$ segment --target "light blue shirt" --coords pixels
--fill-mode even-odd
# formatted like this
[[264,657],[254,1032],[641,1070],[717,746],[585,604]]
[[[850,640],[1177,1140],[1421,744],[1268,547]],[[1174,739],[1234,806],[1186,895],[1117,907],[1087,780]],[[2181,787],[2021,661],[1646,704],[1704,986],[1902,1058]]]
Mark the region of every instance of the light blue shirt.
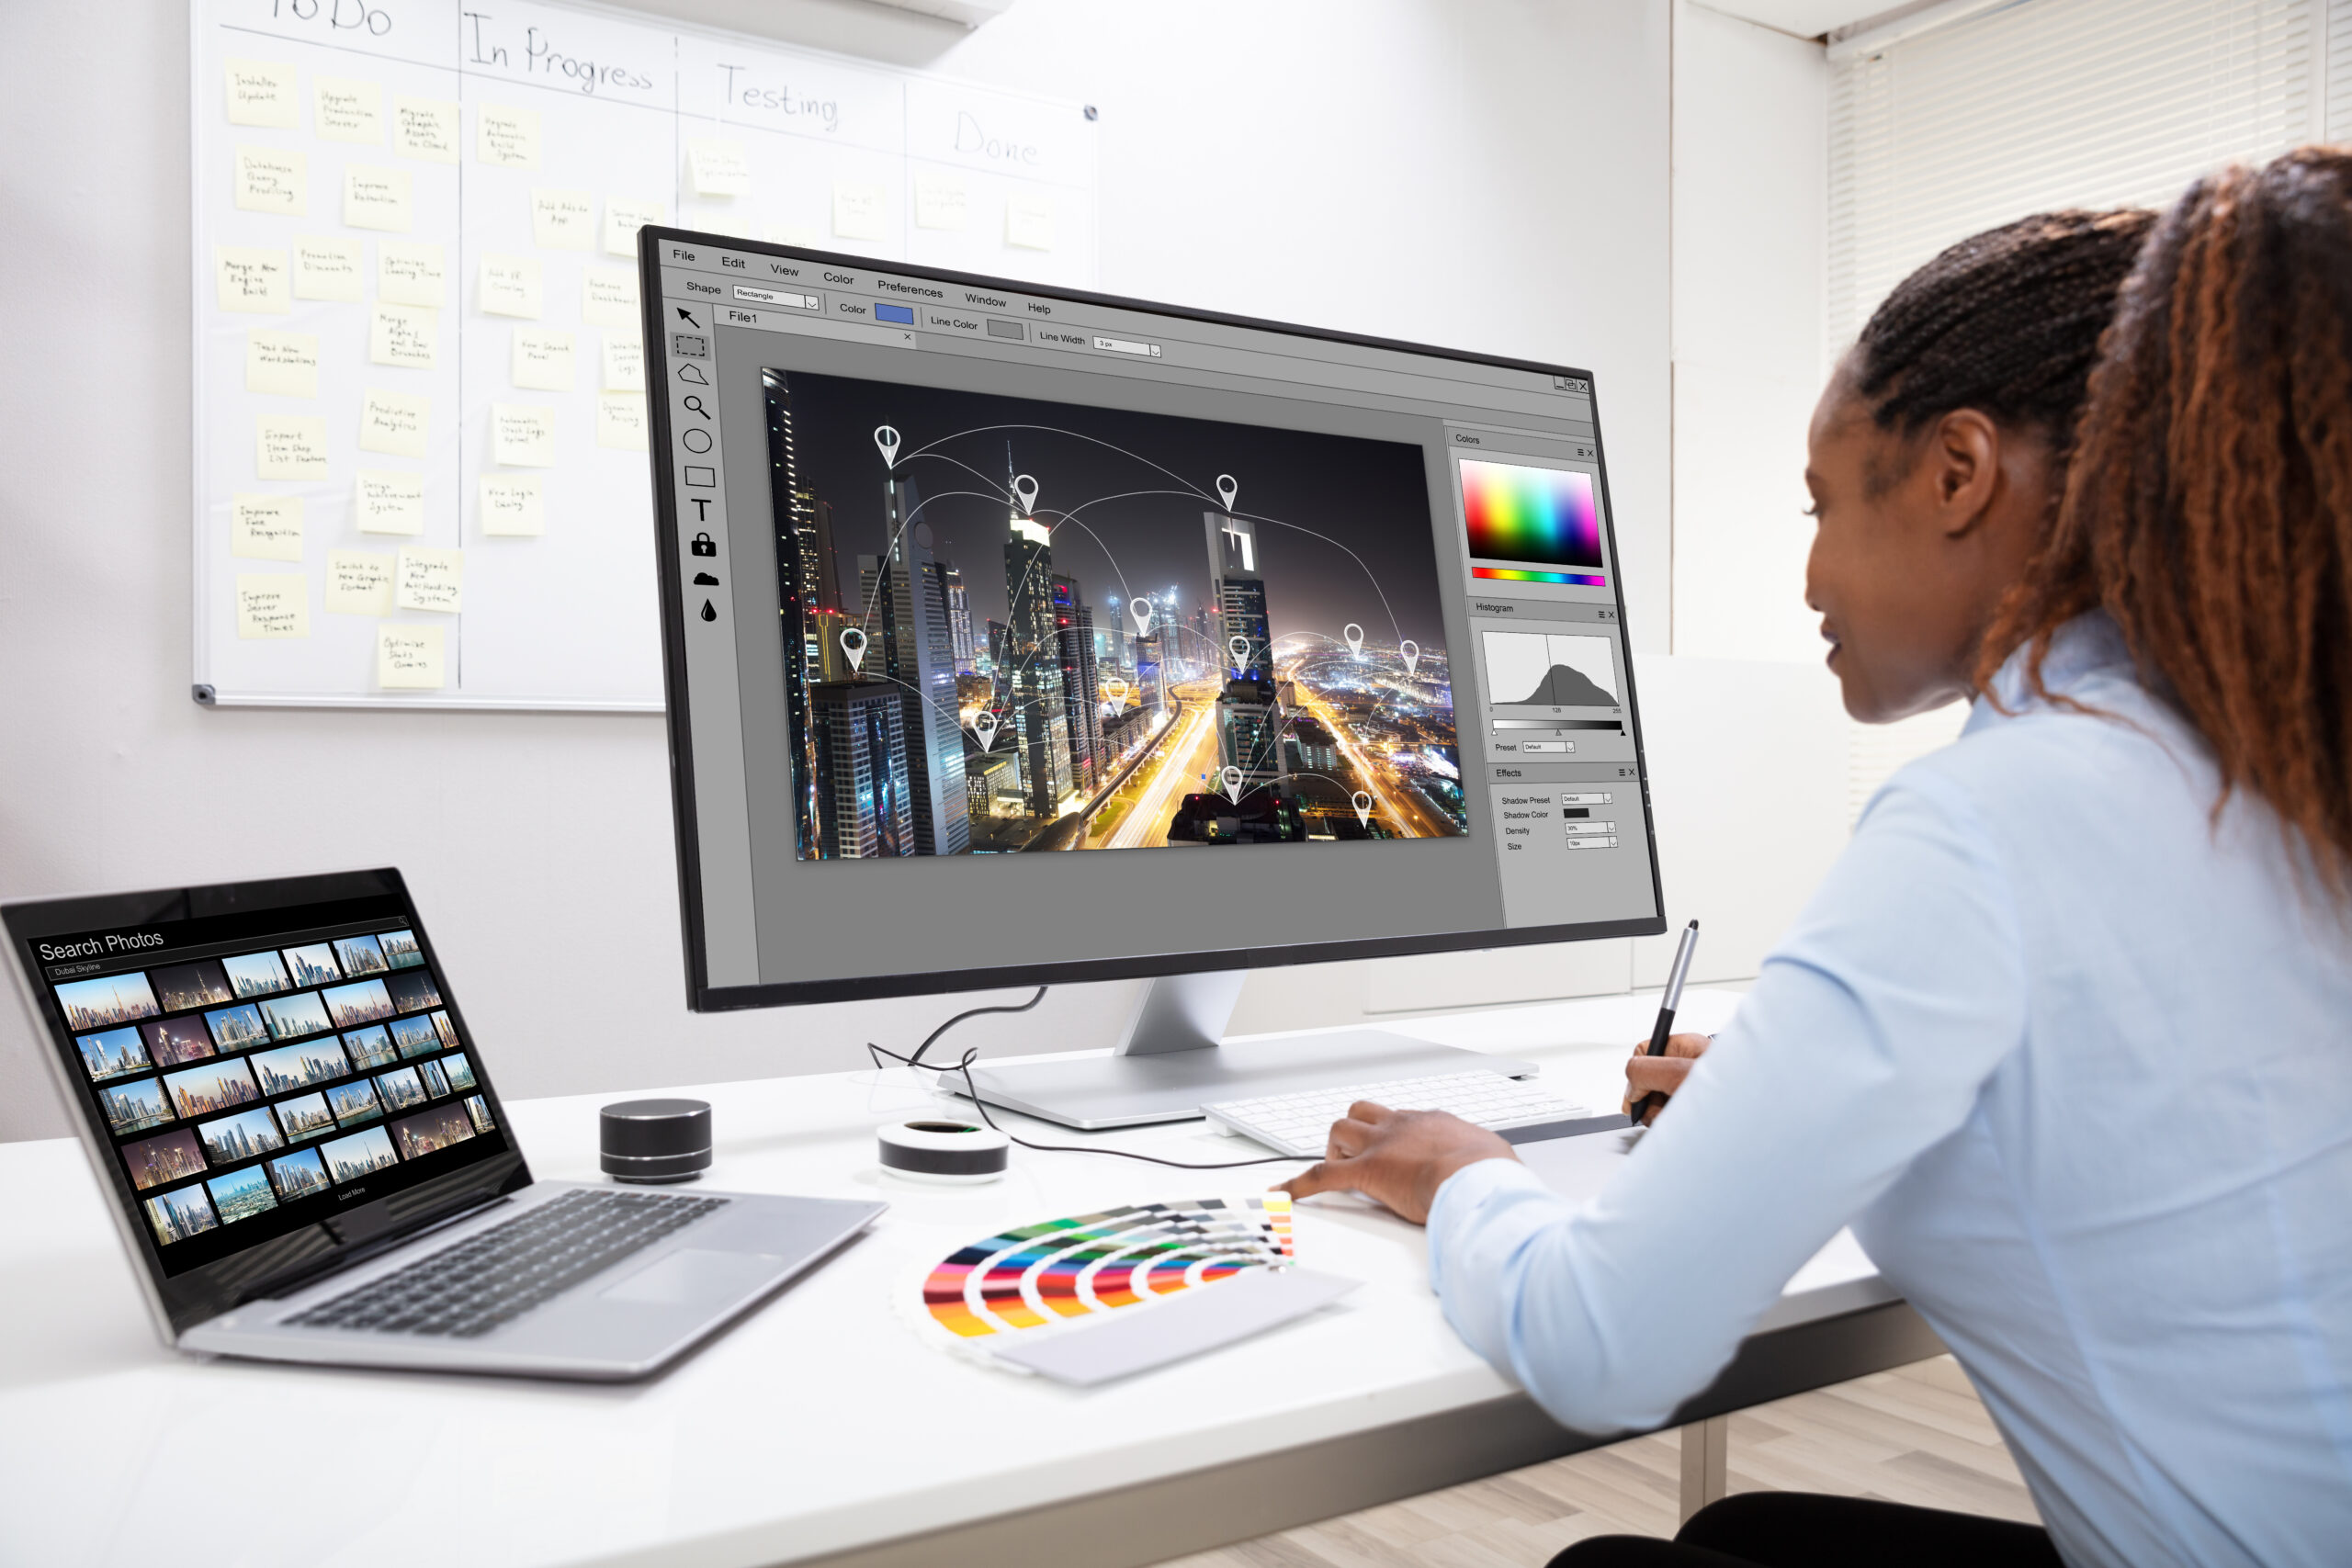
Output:
[[1656,1426],[1713,1376],[1798,1267],[1845,1224],[1954,1351],[1997,1422],[2064,1557],[2075,1565],[2346,1564],[2352,1557],[2352,921],[2301,875],[2268,808],[2241,795],[2215,819],[2216,776],[2196,736],[2137,682],[2119,635],[2102,614],[2064,628],[2045,670],[2049,686],[2115,718],[2027,701],[2015,660],[1996,684],[2012,716],[1980,699],[1959,742],[1903,770],[1874,799],[1849,848],[1665,1115],[1597,1200],[1572,1206],[1511,1160],[1466,1167],[1442,1186],[1429,1221],[1432,1274],[1448,1318],[1469,1344],[1566,1425],[1595,1433]]

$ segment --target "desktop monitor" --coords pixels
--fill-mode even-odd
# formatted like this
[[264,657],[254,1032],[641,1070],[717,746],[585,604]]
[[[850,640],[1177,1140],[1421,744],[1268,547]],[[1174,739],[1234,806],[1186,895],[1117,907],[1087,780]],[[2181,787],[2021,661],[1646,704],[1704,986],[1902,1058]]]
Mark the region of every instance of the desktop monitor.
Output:
[[1372,1081],[1448,1068],[1442,1050],[1385,1035],[1218,1046],[1247,968],[1661,932],[1663,914],[1602,439],[1590,373],[716,235],[648,227],[639,253],[676,835],[690,1006],[716,1010],[1139,976],[1155,977],[1113,1057],[987,1069],[982,1097],[1084,1127],[1197,1113],[1201,1101],[1295,1081]]

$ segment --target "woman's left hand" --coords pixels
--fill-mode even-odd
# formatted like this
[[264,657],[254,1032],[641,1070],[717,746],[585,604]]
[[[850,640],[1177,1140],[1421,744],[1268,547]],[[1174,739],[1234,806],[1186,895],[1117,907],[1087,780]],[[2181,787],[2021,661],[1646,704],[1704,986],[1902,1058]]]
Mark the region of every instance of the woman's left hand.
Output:
[[1329,1132],[1325,1160],[1283,1185],[1295,1199],[1332,1190],[1353,1190],[1380,1202],[1408,1221],[1424,1224],[1442,1182],[1462,1168],[1488,1158],[1516,1158],[1510,1145],[1495,1134],[1441,1111],[1397,1111],[1370,1101],[1358,1101]]

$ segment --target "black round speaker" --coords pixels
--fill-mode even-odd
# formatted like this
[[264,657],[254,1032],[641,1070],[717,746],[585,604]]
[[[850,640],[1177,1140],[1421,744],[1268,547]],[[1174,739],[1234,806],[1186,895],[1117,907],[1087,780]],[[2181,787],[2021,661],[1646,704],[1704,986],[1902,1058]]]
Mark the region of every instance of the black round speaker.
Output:
[[712,1120],[710,1104],[697,1100],[663,1098],[618,1102],[601,1109],[601,1169],[619,1180],[642,1183],[665,1183],[690,1180],[712,1164]]

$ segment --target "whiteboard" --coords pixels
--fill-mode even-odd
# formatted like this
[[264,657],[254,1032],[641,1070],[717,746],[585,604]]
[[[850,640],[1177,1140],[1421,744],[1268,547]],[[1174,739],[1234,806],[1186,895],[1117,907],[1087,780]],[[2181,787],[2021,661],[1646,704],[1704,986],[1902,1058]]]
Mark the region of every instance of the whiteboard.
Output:
[[193,50],[194,666],[198,701],[263,705],[659,710],[663,700],[644,401],[627,363],[639,336],[633,222],[651,222],[1081,288],[1095,283],[1096,137],[1086,108],[600,7],[531,0],[197,0]]

